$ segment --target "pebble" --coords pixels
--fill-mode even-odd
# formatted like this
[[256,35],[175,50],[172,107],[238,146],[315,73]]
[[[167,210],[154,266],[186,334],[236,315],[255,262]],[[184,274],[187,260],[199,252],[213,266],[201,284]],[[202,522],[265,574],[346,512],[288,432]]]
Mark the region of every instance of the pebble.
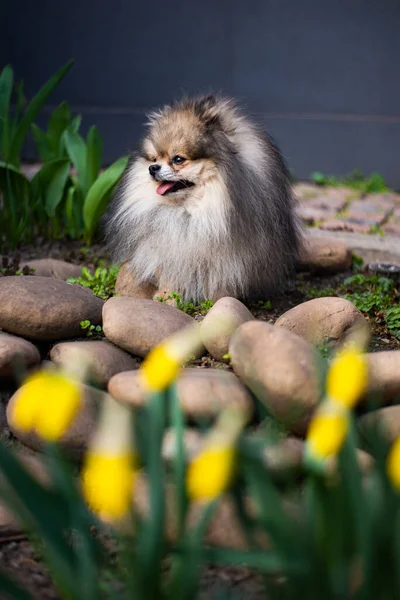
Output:
[[[263,457],[265,466],[272,475],[279,475],[290,470],[296,471],[302,469],[304,453],[306,445],[304,441],[295,437],[289,436],[288,438],[280,440],[276,443],[266,447],[263,452]],[[356,449],[357,459],[361,470],[365,475],[371,470],[374,465],[374,460],[372,456],[363,450]],[[337,471],[337,461],[336,456],[330,463],[327,468],[330,473]]]
[[194,323],[194,319],[185,313],[173,307],[157,301],[128,297],[112,297],[103,306],[103,330],[105,335],[112,343],[137,356],[143,357],[154,347],[167,337],[187,326]]
[[367,440],[372,439],[378,428],[382,433],[389,443],[393,443],[398,436],[400,436],[400,405],[394,405],[375,410],[359,418],[358,423],[362,434]]
[[[236,375],[228,371],[213,369],[186,368],[181,371],[177,379],[177,390],[183,412],[187,415],[193,417],[213,417],[219,413],[221,409],[229,405],[241,407],[246,410],[251,411],[253,405],[251,395]],[[138,407],[144,406],[146,400],[145,393],[141,385],[138,371],[127,371],[116,375],[109,381],[108,391],[118,401]]]
[[[216,547],[249,550],[249,545],[241,523],[238,518],[235,503],[230,497],[223,497],[218,503],[206,532],[204,541],[207,545]],[[177,532],[176,490],[173,484],[167,484],[165,489],[166,513],[166,534],[170,541],[176,540]],[[148,517],[150,503],[149,498],[149,486],[147,478],[144,474],[140,473],[135,480],[134,493],[134,504],[136,512],[143,518]],[[189,508],[186,522],[189,530],[195,526],[204,511],[204,506],[199,503],[192,503]],[[270,547],[270,541],[264,535],[258,540],[264,551]],[[246,505],[254,514],[254,507],[250,500],[246,499]]]
[[23,265],[34,269],[33,276],[49,277],[62,280],[66,280],[69,278],[79,278],[82,274],[82,266],[66,262],[66,261],[50,258],[46,258],[42,259],[37,259],[29,261]]
[[[79,458],[86,447],[88,441],[95,426],[97,410],[103,399],[104,393],[92,387],[82,385],[83,391],[83,402],[69,429],[64,434],[60,440],[61,447],[73,458]],[[13,421],[13,410],[22,386],[10,399],[6,412],[8,425],[13,434],[24,444],[33,450],[40,451],[43,449],[43,443],[40,437],[33,431],[20,431]],[[57,397],[51,400],[57,403]],[[51,410],[51,405],[49,401],[49,410]]]
[[115,291],[115,295],[124,296],[151,300],[156,292],[156,286],[149,283],[145,284],[146,283],[138,284],[136,283],[132,272],[129,266],[129,263],[124,263],[121,267],[116,280]]
[[300,257],[298,266],[299,270],[303,270],[320,273],[331,273],[342,272],[350,269],[352,262],[352,251],[346,244],[338,240],[326,238],[322,239],[309,236],[304,240],[304,245]]
[[0,377],[8,378],[14,376],[14,365],[17,369],[20,366],[27,369],[40,363],[40,354],[38,349],[30,342],[22,338],[0,331]]
[[217,301],[207,314],[201,323],[200,329],[203,343],[205,347],[213,358],[221,362],[229,362],[229,359],[223,357],[228,353],[230,340],[234,332],[241,324],[254,319],[252,314],[245,305],[235,298],[227,297],[223,297]]
[[394,350],[392,351],[385,351],[367,354],[366,356],[368,363],[368,391],[372,393],[377,393],[381,400],[387,402],[395,401],[400,395],[400,350]]
[[276,322],[275,326],[287,330],[309,342],[316,344],[328,344],[340,342],[349,332],[351,328],[361,325],[366,325],[366,321],[363,315],[350,301],[343,298],[331,297],[322,297],[305,302],[298,305],[281,315]]
[[101,324],[101,314],[103,301],[93,295],[91,291],[78,285],[73,285],[53,278],[34,276],[11,276],[0,278],[0,328],[11,333],[39,341],[56,341],[82,335],[80,321],[88,320],[95,325]]
[[229,347],[231,363],[235,372],[239,377],[265,405],[271,415],[278,419],[291,431],[304,436],[313,411],[319,401],[319,380],[314,359],[314,348],[304,340],[282,328],[258,321],[252,321],[241,325],[232,337]]
[[53,346],[50,353],[50,357],[53,362],[58,365],[68,365],[74,355],[75,351],[78,350],[86,354],[89,363],[91,368],[91,372],[97,384],[103,387],[106,387],[111,377],[120,372],[132,370],[139,367],[139,360],[132,357],[123,350],[106,341],[100,340],[95,340],[91,341],[79,341],[63,342]]

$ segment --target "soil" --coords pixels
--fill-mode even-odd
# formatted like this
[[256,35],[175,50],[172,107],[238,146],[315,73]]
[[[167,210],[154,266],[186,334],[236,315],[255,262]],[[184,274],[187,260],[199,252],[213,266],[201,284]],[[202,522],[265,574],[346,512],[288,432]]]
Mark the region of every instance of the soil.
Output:
[[[46,569],[30,543],[24,536],[8,534],[6,538],[0,536],[0,566],[27,589],[37,600],[57,600],[59,597],[56,592]],[[316,289],[337,288],[345,277],[351,276],[351,272],[334,275],[318,276],[308,273],[301,273],[282,295],[271,300],[271,308],[255,304],[249,307],[256,318],[272,323],[284,312],[314,296]],[[246,568],[216,567],[211,565],[205,568],[201,581],[201,598],[212,598],[222,589],[229,590],[233,597],[254,600],[265,598],[261,578]],[[9,260],[15,259],[22,266],[26,261],[38,258],[56,258],[79,264],[83,264],[94,267],[102,260],[108,264],[109,259],[102,245],[95,245],[88,249],[82,246],[82,242],[68,242],[62,241],[41,243],[36,247],[24,247],[15,255],[9,255]],[[388,332],[386,328],[372,319],[370,323],[372,332],[370,351],[400,349],[400,341]],[[215,367],[230,368],[219,364],[205,356],[198,364],[204,367]],[[0,406],[8,400],[11,390],[0,390]],[[48,351],[43,347],[43,359]],[[6,598],[1,594],[0,587],[0,599]],[[311,295],[310,289],[315,290]]]

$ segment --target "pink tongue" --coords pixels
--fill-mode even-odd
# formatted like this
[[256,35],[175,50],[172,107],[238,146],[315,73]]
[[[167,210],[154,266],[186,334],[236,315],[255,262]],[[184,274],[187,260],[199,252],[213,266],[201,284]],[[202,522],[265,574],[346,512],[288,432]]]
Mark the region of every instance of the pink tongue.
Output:
[[157,191],[157,194],[162,195],[163,195],[175,185],[175,182],[162,182],[158,187],[156,191]]

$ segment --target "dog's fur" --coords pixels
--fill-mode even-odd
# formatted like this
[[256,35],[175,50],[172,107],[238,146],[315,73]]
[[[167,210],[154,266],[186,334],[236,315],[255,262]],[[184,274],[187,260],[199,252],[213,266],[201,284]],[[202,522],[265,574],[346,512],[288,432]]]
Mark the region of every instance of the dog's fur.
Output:
[[[116,262],[129,262],[136,281],[146,283],[181,294],[183,299],[196,301],[230,295],[241,299],[264,298],[280,289],[292,271],[299,252],[300,235],[294,212],[294,199],[287,171],[281,153],[272,141],[239,112],[231,100],[209,96],[195,99],[185,99],[150,115],[147,134],[138,153],[133,155],[115,194],[107,227],[107,238]],[[170,186],[171,181],[182,183],[162,196],[162,191]],[[172,159],[177,155],[185,160],[182,164],[174,164]],[[148,170],[154,163],[159,170],[152,176]]]

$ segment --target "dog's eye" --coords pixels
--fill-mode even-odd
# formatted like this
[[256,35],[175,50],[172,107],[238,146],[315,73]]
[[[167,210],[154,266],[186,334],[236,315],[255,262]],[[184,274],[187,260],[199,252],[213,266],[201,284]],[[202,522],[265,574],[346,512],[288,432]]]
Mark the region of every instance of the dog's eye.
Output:
[[185,162],[186,159],[184,157],[177,155],[175,155],[172,159],[173,164],[179,165]]

